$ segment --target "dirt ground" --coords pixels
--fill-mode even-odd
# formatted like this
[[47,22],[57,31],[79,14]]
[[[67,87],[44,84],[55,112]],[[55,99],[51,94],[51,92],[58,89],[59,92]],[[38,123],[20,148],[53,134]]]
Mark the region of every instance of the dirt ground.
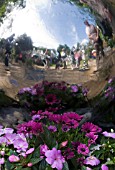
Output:
[[[33,68],[28,68],[23,64],[14,63],[16,64],[10,64],[9,68],[5,68],[4,63],[0,63],[0,89],[3,89],[7,95],[13,98],[16,98],[16,95],[19,90],[24,87],[31,86],[43,80],[54,81],[64,81],[70,84],[81,84],[89,89],[88,96],[88,98],[91,98],[95,96],[102,91],[102,90],[105,86],[107,82],[108,78],[114,77],[115,75],[115,51],[114,51],[108,56],[111,57],[112,55],[112,63],[110,72],[109,77],[101,78],[99,78],[98,74],[93,72],[96,70],[96,63],[94,59],[89,60],[89,70],[82,71],[76,70],[78,69],[73,70],[69,67],[66,69],[55,70],[54,67],[52,67],[48,70],[46,70],[42,67],[36,66]],[[107,58],[106,61],[108,60],[109,62],[109,58]],[[108,64],[109,63],[105,64],[108,65]]]

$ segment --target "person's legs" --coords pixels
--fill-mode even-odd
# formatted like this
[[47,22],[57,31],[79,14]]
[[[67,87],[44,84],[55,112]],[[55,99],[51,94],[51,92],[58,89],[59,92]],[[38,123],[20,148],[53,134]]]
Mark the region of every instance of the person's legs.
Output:
[[96,43],[94,45],[96,52],[96,64],[98,70],[99,68],[99,62],[100,58],[99,53],[99,45],[100,44]]

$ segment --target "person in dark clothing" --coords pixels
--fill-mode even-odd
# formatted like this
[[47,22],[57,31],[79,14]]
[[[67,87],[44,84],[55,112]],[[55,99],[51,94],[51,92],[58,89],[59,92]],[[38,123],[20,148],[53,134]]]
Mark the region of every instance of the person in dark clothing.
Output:
[[56,61],[55,69],[60,69],[61,63],[61,55],[60,51],[58,51],[58,55]]
[[5,66],[8,67],[9,65],[9,54],[7,53],[5,53],[5,59],[4,63],[5,61]]
[[96,58],[97,70],[99,67],[100,54],[101,52],[101,56],[104,57],[103,44],[103,42],[101,38],[100,37],[99,32],[99,28],[93,25],[94,24],[88,24],[90,23],[86,20],[84,23],[86,26],[86,33],[88,37],[91,41],[93,44],[96,51]]

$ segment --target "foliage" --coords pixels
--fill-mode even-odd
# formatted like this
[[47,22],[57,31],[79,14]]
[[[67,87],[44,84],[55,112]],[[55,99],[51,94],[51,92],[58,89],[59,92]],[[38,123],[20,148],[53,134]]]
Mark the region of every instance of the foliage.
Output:
[[57,51],[62,52],[60,51],[64,48],[67,54],[68,53],[69,55],[70,49],[66,44],[62,45],[60,44],[57,49]]
[[20,36],[16,39],[17,46],[14,48],[18,49],[16,47],[18,46],[19,49],[17,50],[24,51],[28,51],[33,49],[33,43],[30,37],[25,34],[24,34]]
[[18,94],[19,100],[21,104],[31,110],[44,110],[46,109],[50,111],[57,112],[61,112],[66,109],[67,110],[74,110],[77,108],[84,107],[87,105],[86,98],[85,98],[87,94],[87,89],[82,88],[82,86],[80,85],[74,85],[76,84],[71,85],[64,82],[59,82],[61,83],[55,82],[50,82],[44,81],[32,87],[29,87],[21,89]]
[[93,99],[94,108],[93,121],[95,123],[100,124],[109,129],[109,124],[113,124],[114,126],[115,122],[115,103],[114,105],[115,97],[115,77],[114,77],[110,79],[109,78],[108,82],[105,87],[99,95],[97,95],[95,99]]
[[12,2],[14,3],[14,6],[17,1],[18,3],[18,5],[23,7],[23,1],[25,0],[0,0],[0,22],[3,22],[2,18],[3,19],[4,16],[5,18],[5,13],[7,9],[8,4]]

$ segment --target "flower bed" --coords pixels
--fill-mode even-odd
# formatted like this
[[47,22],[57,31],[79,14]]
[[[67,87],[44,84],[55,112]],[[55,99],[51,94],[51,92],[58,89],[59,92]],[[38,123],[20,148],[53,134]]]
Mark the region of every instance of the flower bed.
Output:
[[[52,83],[47,82],[43,82],[34,86],[30,88],[24,88],[20,90],[18,95],[21,103],[24,106],[30,111],[30,119],[22,124],[17,125],[17,129],[7,128],[0,126],[0,166],[2,170],[50,170],[54,169],[61,170],[92,170],[90,169],[99,170],[115,170],[115,134],[113,129],[108,131],[104,130],[97,125],[91,122],[86,122],[79,126],[79,125],[83,118],[83,115],[80,115],[75,112],[76,107],[80,107],[88,105],[86,98],[86,94],[87,90],[83,89],[81,85],[70,85],[63,82],[61,83],[52,82]],[[109,97],[111,95],[106,95],[106,93],[110,94],[107,90],[110,86],[114,88],[114,80],[110,80],[108,84],[110,84],[104,90],[101,95],[101,97],[106,96],[105,100],[109,99],[111,101]],[[112,102],[114,98],[112,93]]]

